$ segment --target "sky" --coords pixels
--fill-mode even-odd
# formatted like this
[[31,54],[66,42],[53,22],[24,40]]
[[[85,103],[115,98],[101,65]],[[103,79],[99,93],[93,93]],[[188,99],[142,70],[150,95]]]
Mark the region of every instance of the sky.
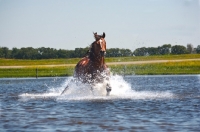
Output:
[[195,47],[200,44],[200,0],[97,0],[20,0],[0,0],[0,47],[7,47],[11,49],[14,47],[18,48],[27,47],[39,48],[40,47],[48,47],[52,48],[73,50],[76,48],[84,48],[90,45],[94,41],[93,32],[97,32],[99,35],[105,32],[106,36],[107,48],[127,48],[133,50],[142,47],[156,47],[164,45],[162,44],[181,45],[186,46],[189,42]]

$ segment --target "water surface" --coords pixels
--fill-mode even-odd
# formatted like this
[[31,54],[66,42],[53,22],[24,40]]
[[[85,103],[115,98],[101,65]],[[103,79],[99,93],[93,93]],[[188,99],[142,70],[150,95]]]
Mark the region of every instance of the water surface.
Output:
[[200,131],[200,75],[183,75],[181,76],[129,76],[125,77],[117,76],[113,76],[111,80],[112,91],[110,96],[105,96],[106,92],[104,89],[101,89],[102,85],[97,85],[92,93],[90,89],[90,86],[81,84],[71,84],[69,90],[63,95],[60,94],[64,88],[69,82],[71,78],[42,78],[36,79],[32,78],[26,79],[22,78],[18,79],[0,79],[0,131],[81,131],[95,131],[93,130],[102,131]]

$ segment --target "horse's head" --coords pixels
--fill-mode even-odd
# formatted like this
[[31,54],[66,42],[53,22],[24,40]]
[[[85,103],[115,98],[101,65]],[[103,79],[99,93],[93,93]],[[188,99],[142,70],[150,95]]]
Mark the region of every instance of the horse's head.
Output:
[[92,47],[92,52],[97,56],[101,55],[99,56],[104,57],[106,53],[106,43],[105,38],[105,34],[103,31],[103,35],[97,35],[97,33],[94,33],[94,37],[96,41],[93,43],[92,42],[92,46],[91,49]]

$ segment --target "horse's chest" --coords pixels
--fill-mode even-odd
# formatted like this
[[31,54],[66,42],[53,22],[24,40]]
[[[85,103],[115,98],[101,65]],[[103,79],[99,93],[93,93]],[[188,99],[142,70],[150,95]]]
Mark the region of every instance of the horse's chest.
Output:
[[103,67],[100,65],[91,64],[89,67],[89,71],[90,70],[93,72],[103,72]]

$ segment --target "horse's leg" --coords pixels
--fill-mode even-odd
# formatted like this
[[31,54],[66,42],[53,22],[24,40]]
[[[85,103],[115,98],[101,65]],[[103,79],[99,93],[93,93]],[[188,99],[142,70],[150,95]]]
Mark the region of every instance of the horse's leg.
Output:
[[103,68],[106,76],[105,79],[107,81],[106,88],[107,94],[105,95],[109,96],[112,89],[110,83],[110,71],[107,65],[106,66],[105,63]]
[[67,86],[65,88],[62,92],[61,95],[65,93],[69,88],[69,84],[72,82],[76,82],[76,80],[75,79],[71,79]]
[[107,83],[106,88],[107,94],[105,95],[109,96],[111,91],[111,87],[109,83]]
[[61,95],[63,94],[69,89],[69,85],[68,84],[62,92]]
[[95,84],[90,84],[91,88],[90,89],[93,95],[94,95],[94,87],[93,89],[94,85]]
[[94,96],[94,91],[92,86],[91,89],[92,93]]

